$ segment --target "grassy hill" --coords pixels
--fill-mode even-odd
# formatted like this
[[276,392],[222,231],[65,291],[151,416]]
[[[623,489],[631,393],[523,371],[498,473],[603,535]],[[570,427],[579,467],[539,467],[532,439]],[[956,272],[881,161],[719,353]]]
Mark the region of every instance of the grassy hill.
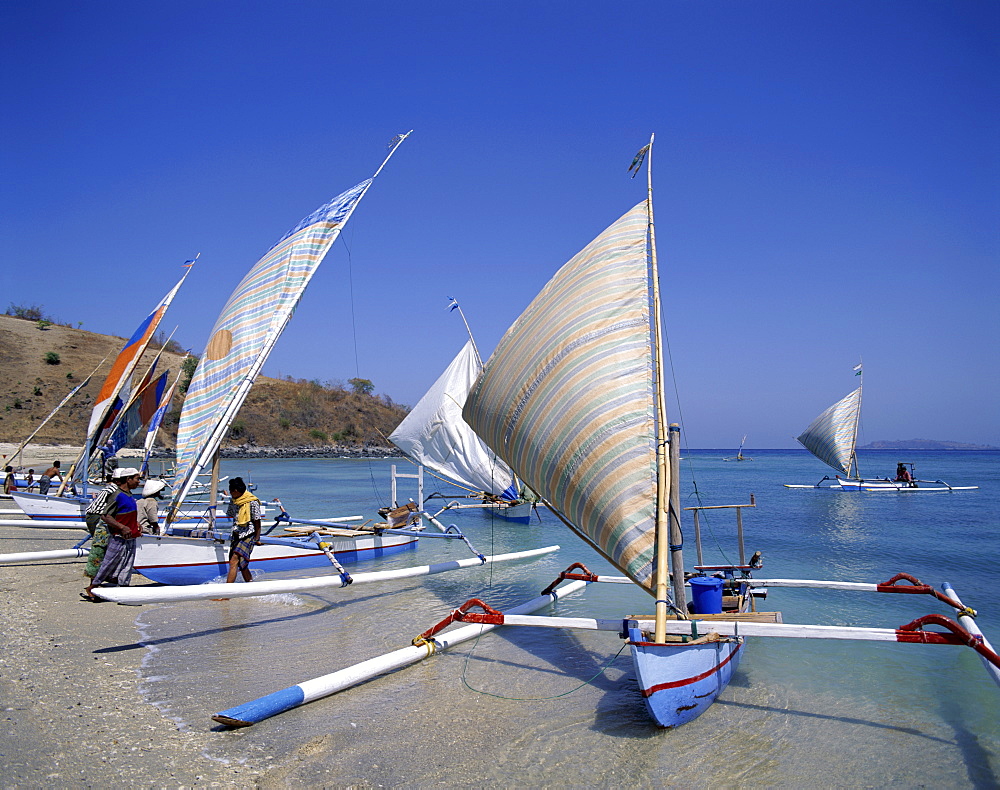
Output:
[[[38,322],[6,315],[0,316],[0,442],[20,442],[48,415],[58,402],[100,364],[97,375],[35,436],[34,443],[82,445],[95,398],[114,359],[126,339],[55,324],[40,329]],[[357,393],[340,385],[290,379],[278,380],[261,376],[235,420],[223,447],[250,444],[279,447],[317,447],[335,444],[389,446],[383,437],[391,432],[406,414],[407,409],[384,397]],[[174,447],[181,397],[177,395],[157,442],[159,446]],[[170,369],[170,382],[178,372],[183,355],[164,351],[157,370]],[[137,370],[144,371],[156,353],[148,349]]]

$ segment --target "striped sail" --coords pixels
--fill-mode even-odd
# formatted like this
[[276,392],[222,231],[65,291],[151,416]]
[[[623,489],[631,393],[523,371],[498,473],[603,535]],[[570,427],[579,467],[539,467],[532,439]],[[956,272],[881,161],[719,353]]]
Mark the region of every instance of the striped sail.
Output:
[[818,458],[833,468],[849,476],[853,462],[862,388],[860,387],[819,415],[797,439],[801,444]]
[[87,434],[93,440],[97,432],[109,426],[109,413],[132,374],[132,373],[173,299],[191,270],[193,261],[188,261],[184,274],[174,287],[144,320],[129,339],[113,363],[112,368],[95,400]]
[[652,581],[656,494],[656,468],[649,282],[647,262],[647,205],[644,201],[619,219],[565,265],[554,276],[503,337],[466,402],[463,416],[480,437],[529,485],[570,521],[578,533],[635,582],[650,589]]
[[177,481],[175,504],[180,504],[194,478],[208,466],[267,357],[287,323],[311,277],[338,236],[344,223],[373,180],[368,179],[323,205],[288,232],[257,262],[234,290],[217,321],[188,389],[179,424],[176,451]]

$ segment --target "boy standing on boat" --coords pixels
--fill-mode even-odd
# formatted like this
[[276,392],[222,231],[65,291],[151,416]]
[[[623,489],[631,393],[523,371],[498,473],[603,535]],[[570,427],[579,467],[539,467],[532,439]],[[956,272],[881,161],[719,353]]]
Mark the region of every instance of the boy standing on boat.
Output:
[[108,532],[112,533],[98,571],[81,595],[83,599],[95,602],[99,600],[93,593],[93,589],[106,581],[112,581],[121,586],[128,586],[132,575],[135,556],[135,539],[142,533],[138,524],[136,502],[130,492],[139,485],[141,476],[139,470],[131,467],[116,470],[117,491],[107,510],[101,517]]
[[42,475],[39,482],[39,493],[44,495],[47,494],[53,478],[58,478],[61,483],[60,461],[56,460]]
[[261,520],[260,500],[248,491],[245,483],[241,477],[234,477],[228,482],[231,499],[226,515],[233,519],[234,526],[231,536],[231,545],[227,578],[225,583],[234,583],[239,570],[245,583],[253,580],[249,570],[249,562],[253,547],[260,544]]

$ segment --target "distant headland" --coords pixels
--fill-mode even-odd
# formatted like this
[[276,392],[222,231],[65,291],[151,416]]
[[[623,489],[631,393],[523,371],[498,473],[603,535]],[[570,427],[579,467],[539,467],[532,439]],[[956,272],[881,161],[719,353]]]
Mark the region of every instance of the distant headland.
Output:
[[886,441],[875,441],[857,448],[861,450],[996,450],[1000,448],[995,446],[965,443],[950,441],[943,441],[923,439],[912,439],[908,440]]

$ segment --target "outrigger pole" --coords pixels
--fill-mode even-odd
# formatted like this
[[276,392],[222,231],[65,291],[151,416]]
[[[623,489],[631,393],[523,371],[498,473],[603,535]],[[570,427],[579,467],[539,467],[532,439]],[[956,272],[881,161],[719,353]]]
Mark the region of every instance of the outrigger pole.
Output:
[[[418,637],[412,646],[400,649],[318,678],[307,681],[213,715],[212,720],[230,727],[246,727],[275,715],[362,683],[372,678],[418,662],[448,648],[477,637],[499,626],[493,625],[474,624],[428,638]],[[562,597],[583,588],[589,582],[575,581],[560,589],[508,610],[505,614],[516,615],[529,613],[547,606]]]
[[347,582],[341,575],[328,575],[310,578],[238,583],[221,583],[152,587],[95,588],[94,594],[106,600],[128,605],[138,605],[152,603],[260,596],[281,593],[298,593],[324,588],[336,588],[344,586],[431,575],[459,569],[520,559],[527,559],[557,551],[560,546],[550,546],[544,548],[514,553],[482,557],[477,557],[387,571],[352,574]]

